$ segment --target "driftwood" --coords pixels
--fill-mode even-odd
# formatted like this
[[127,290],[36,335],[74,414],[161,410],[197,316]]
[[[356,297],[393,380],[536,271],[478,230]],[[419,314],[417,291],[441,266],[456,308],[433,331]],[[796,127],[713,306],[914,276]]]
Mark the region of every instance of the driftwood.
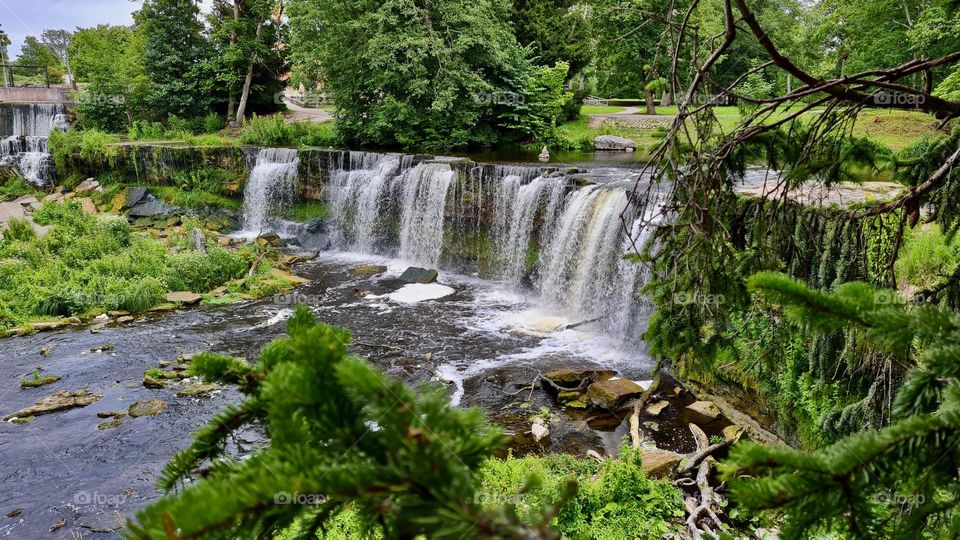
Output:
[[633,405],[633,413],[630,419],[630,431],[633,448],[639,448],[642,442],[642,437],[639,430],[640,416],[650,398],[656,391],[660,385],[661,381],[661,375],[657,374],[650,385]]
[[254,275],[259,265],[269,252],[265,251],[261,253],[253,263],[247,274],[247,279],[251,279]]
[[697,469],[696,479],[681,478],[673,482],[680,487],[697,487],[697,497],[688,497],[685,502],[689,514],[686,523],[689,534],[695,540],[701,540],[706,536],[713,538],[720,538],[716,531],[724,529],[724,525],[714,510],[714,506],[719,508],[722,501],[710,485],[710,472],[714,461],[712,454],[733,443],[735,439],[729,439],[721,443],[710,445],[708,438],[701,428],[693,424],[688,425],[697,445],[697,451],[687,458],[687,464],[673,475],[682,477]]

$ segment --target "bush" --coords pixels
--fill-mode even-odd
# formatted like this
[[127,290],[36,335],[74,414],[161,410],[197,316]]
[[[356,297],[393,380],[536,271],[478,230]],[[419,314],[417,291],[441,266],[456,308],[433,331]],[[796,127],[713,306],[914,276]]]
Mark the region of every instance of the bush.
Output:
[[294,122],[287,123],[282,115],[278,114],[273,116],[261,117],[255,114],[245,122],[240,138],[241,143],[262,146],[335,146],[339,141],[335,131],[334,123]]
[[2,232],[3,240],[6,241],[13,241],[28,242],[37,236],[29,220],[13,219],[8,222],[8,228]]
[[897,277],[901,282],[901,287],[906,286],[917,289],[927,289],[932,288],[944,281],[955,271],[960,261],[960,243],[949,241],[942,233],[940,227],[936,224],[931,224],[926,226],[912,230],[905,240],[903,248],[895,265],[895,272]]
[[15,175],[7,178],[0,187],[0,201],[10,201],[23,196],[37,192],[24,178],[18,175]]

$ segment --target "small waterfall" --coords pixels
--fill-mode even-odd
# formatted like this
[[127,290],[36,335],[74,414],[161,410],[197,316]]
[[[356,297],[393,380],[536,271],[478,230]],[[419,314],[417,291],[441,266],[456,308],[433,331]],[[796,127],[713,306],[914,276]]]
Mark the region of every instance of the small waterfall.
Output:
[[444,218],[448,190],[456,175],[448,164],[419,164],[404,173],[400,180],[403,187],[403,202],[400,226],[400,256],[405,259],[434,268],[439,261],[443,246]]
[[245,232],[257,235],[270,229],[271,217],[279,215],[291,207],[296,193],[299,163],[298,150],[283,148],[264,148],[259,150],[255,165],[251,172],[244,191],[243,227]]
[[389,154],[350,153],[349,168],[342,164],[339,169],[331,171],[329,197],[332,213],[340,228],[341,237],[337,243],[340,248],[367,253],[390,252],[412,262],[427,266],[437,266],[443,247],[444,221],[448,192],[457,175],[447,163],[423,163],[412,166],[412,157]]
[[0,140],[0,166],[16,166],[21,175],[35,186],[44,187],[53,181],[54,170],[47,143],[50,133],[55,130],[65,131],[69,126],[64,107],[59,104],[33,104],[31,105],[12,105],[9,110],[9,118],[12,131],[7,138]]

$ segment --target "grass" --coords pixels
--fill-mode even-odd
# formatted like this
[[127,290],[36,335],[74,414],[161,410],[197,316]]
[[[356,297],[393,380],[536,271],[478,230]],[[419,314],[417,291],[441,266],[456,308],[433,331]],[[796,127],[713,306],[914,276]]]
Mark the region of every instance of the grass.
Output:
[[[29,227],[13,226],[0,242],[0,330],[9,330],[35,320],[55,320],[62,317],[91,317],[103,312],[119,310],[138,313],[164,302],[165,293],[172,291],[192,291],[202,294],[224,285],[231,292],[257,295],[274,293],[285,285],[271,274],[277,256],[270,250],[260,263],[252,279],[245,278],[249,268],[259,256],[256,247],[246,246],[232,252],[212,244],[203,252],[182,249],[190,232],[170,232],[167,240],[154,239],[148,233],[134,233],[124,217],[108,214],[86,215],[77,201],[62,203],[47,203],[33,215],[37,223],[52,227],[48,234],[39,238]],[[178,246],[181,251],[173,252],[170,245]]]
[[239,140],[244,144],[263,146],[312,146],[325,147],[336,146],[340,141],[336,133],[335,122],[318,123],[312,122],[286,122],[281,114],[271,116],[261,117],[255,115],[244,124]]
[[330,215],[330,210],[329,205],[315,201],[303,201],[294,205],[290,212],[290,217],[294,220],[300,222],[308,222],[317,220],[328,219]]
[[187,189],[170,186],[151,186],[149,191],[169,205],[190,209],[197,209],[207,207],[213,207],[237,211],[242,209],[243,205],[242,200],[197,189]]
[[592,114],[614,114],[626,111],[626,107],[608,106],[583,105],[581,109],[581,114],[587,115]]
[[18,175],[14,175],[7,178],[0,186],[0,202],[6,202],[11,201],[26,195],[34,195],[38,193],[27,181]]

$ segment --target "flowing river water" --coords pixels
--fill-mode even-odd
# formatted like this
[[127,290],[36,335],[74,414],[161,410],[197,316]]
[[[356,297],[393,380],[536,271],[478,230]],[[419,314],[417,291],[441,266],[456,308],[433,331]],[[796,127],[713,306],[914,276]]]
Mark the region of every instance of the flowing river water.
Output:
[[[175,361],[180,355],[210,350],[256,360],[261,346],[282,335],[295,304],[307,304],[322,322],[349,328],[355,337],[352,349],[392,375],[415,384],[433,380],[447,384],[455,404],[482,407],[490,418],[516,436],[513,446],[522,451],[563,451],[582,456],[589,450],[615,453],[626,430],[621,417],[587,412],[561,412],[542,391],[516,393],[541,373],[560,367],[603,367],[638,382],[652,379],[654,366],[641,340],[650,307],[641,292],[648,275],[621,256],[629,250],[628,228],[640,239],[646,234],[626,200],[639,174],[628,167],[567,168],[513,165],[466,165],[455,159],[344,152],[330,155],[323,196],[332,213],[326,227],[330,247],[295,269],[310,282],[290,294],[225,306],[204,307],[146,318],[94,334],[86,330],[68,330],[0,341],[7,376],[0,380],[0,400],[6,413],[32,404],[39,396],[62,390],[88,390],[104,397],[88,407],[38,417],[29,424],[0,423],[0,510],[17,514],[0,520],[0,536],[19,538],[50,537],[49,527],[65,519],[53,537],[115,537],[123,519],[159,495],[153,484],[162,467],[218,409],[240,397],[231,387],[205,397],[177,398],[175,387],[157,390],[142,387],[143,373],[161,361]],[[271,217],[295,199],[299,158],[295,150],[263,149],[256,155],[245,191],[244,228],[237,236],[250,238],[270,229],[293,239],[304,227]],[[644,430],[660,444],[685,452],[693,449],[682,407],[676,407]],[[127,418],[119,427],[100,431],[97,413],[121,410],[143,399],[164,399],[170,406],[156,417]],[[550,439],[538,444],[529,437],[530,416],[542,407],[550,408],[564,420],[552,422]],[[397,278],[411,264],[441,270],[438,285],[407,285]],[[22,391],[17,384],[40,368],[63,379],[40,390]],[[232,442],[234,454],[247,454],[266,441],[257,429],[251,429]],[[355,271],[361,265],[384,265],[385,272],[372,276]],[[723,420],[705,427],[711,435],[724,427]]]

